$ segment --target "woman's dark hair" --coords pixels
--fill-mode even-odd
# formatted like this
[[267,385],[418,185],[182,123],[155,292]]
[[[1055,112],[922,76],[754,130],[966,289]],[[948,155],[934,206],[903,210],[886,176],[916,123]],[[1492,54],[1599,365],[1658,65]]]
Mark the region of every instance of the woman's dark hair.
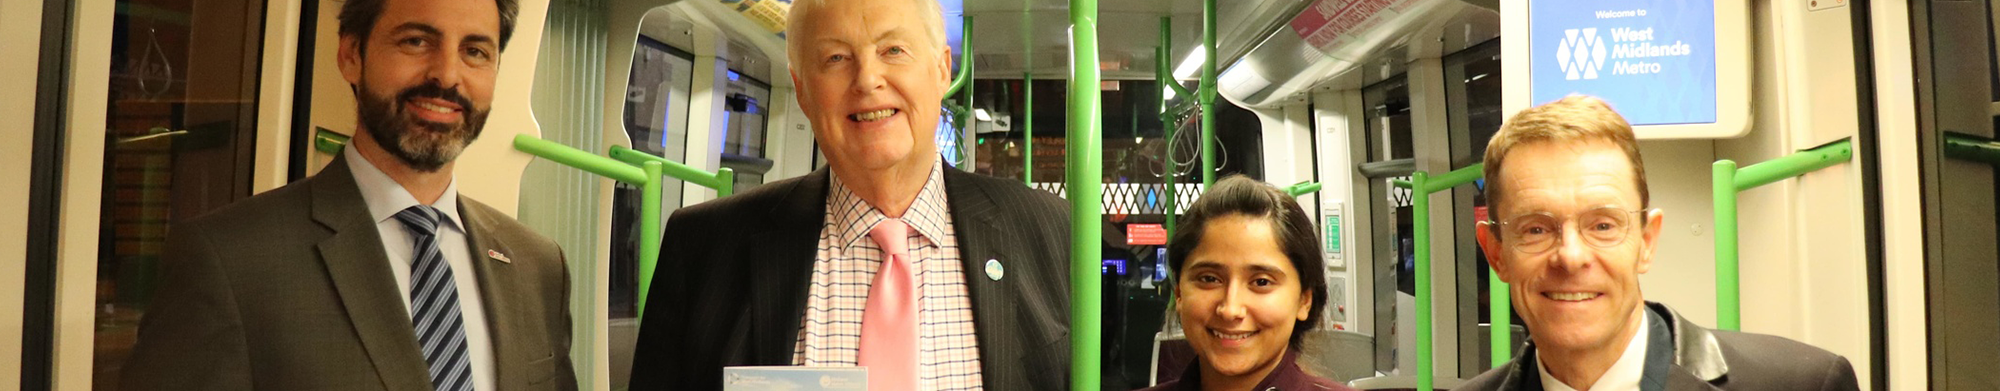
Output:
[[1280,249],[1297,271],[1303,294],[1310,295],[1312,300],[1307,319],[1296,323],[1288,343],[1293,350],[1300,350],[1306,332],[1318,324],[1326,304],[1328,287],[1325,280],[1322,253],[1315,226],[1292,196],[1270,185],[1239,175],[1233,175],[1217,182],[1189,207],[1185,216],[1181,219],[1168,247],[1168,264],[1172,286],[1177,290],[1179,278],[1188,256],[1199,246],[1206,226],[1210,220],[1231,215],[1240,215],[1265,218],[1270,221]]

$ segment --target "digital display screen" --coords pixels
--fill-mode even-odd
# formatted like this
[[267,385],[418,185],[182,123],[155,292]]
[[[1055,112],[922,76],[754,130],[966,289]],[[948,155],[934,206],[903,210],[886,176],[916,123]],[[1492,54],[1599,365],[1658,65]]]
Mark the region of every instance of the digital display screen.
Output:
[[1634,126],[1717,123],[1717,94],[1716,17],[1714,1],[1648,0],[1534,0],[1529,6],[1531,105],[1548,103],[1572,94],[1593,95],[1607,102]]

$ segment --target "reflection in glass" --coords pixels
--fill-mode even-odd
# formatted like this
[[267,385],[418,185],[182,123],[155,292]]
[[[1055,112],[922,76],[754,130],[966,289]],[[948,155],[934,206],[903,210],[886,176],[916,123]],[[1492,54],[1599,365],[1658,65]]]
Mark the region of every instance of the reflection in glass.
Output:
[[111,63],[106,122],[105,169],[102,190],[92,388],[117,390],[120,371],[136,342],[138,326],[151,297],[165,240],[171,224],[208,212],[250,195],[261,40],[264,2],[248,0],[118,0],[112,26]]

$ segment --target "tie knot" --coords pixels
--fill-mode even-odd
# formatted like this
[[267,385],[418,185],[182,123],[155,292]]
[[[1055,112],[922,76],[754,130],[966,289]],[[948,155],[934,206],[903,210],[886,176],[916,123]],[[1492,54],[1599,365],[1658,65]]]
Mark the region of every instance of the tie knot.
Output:
[[870,236],[873,240],[887,255],[906,255],[906,244],[908,232],[908,224],[899,219],[891,218],[879,222],[870,232]]
[[399,212],[394,216],[408,228],[419,233],[427,235],[435,235],[437,230],[439,221],[438,212],[435,208],[425,205],[414,205]]

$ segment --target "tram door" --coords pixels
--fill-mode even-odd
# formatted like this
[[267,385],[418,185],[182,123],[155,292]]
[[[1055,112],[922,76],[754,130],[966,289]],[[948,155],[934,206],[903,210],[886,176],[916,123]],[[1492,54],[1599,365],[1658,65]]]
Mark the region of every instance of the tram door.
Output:
[[2000,198],[1994,148],[1975,145],[1992,145],[2000,119],[2000,73],[1995,66],[2000,54],[1994,50],[2000,31],[1995,29],[1999,0],[1913,2],[1911,12],[1917,58],[1919,117],[1919,147],[1924,216],[1926,291],[1928,302],[1930,383],[1934,389],[1993,389],[2000,386],[2000,375],[1991,370],[2000,367],[2000,321],[2000,211],[1996,211],[1996,198]]

